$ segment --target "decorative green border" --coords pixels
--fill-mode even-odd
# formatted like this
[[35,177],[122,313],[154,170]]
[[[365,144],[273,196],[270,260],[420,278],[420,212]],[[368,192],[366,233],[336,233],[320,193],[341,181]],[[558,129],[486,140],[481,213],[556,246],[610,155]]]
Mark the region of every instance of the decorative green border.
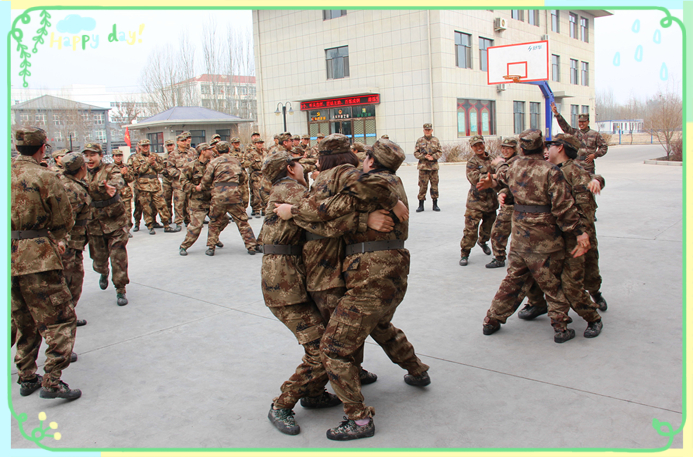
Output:
[[[8,368],[8,404],[13,417],[17,419],[21,434],[28,440],[46,450],[61,452],[251,452],[443,452],[616,452],[642,453],[661,452],[669,449],[675,436],[683,431],[687,419],[686,296],[686,262],[687,250],[686,223],[687,185],[686,181],[687,163],[684,157],[683,164],[683,262],[682,280],[683,292],[682,389],[682,421],[680,427],[674,430],[670,423],[653,418],[652,425],[658,434],[669,438],[665,446],[653,449],[589,448],[443,448],[386,448],[382,449],[362,448],[347,449],[317,448],[290,449],[280,448],[129,448],[55,448],[43,445],[40,441],[48,435],[60,440],[60,434],[50,435],[45,433],[49,428],[43,428],[43,420],[28,436],[22,425],[27,419],[27,414],[14,412],[11,394],[11,348],[8,340],[7,348]],[[292,5],[284,7],[262,7],[258,8],[219,6],[186,7],[180,6],[143,6],[139,7],[125,6],[53,6],[28,8],[14,20],[7,41],[7,94],[11,94],[11,55],[12,41],[16,42],[21,61],[18,75],[22,77],[24,87],[28,87],[27,77],[31,76],[30,54],[27,45],[23,43],[24,34],[19,23],[27,24],[31,22],[30,12],[40,11],[40,26],[32,40],[34,44],[32,51],[36,55],[39,45],[45,44],[43,38],[47,33],[47,28],[51,26],[49,10],[72,10],[79,11],[102,10],[245,10],[249,9],[316,10],[323,8],[312,6],[305,7]],[[682,72],[686,76],[687,66],[687,39],[685,25],[681,20],[671,15],[667,8],[656,6],[613,6],[582,4],[566,6],[545,2],[545,6],[524,7],[520,5],[492,7],[501,10],[524,8],[543,10],[553,9],[564,10],[578,9],[623,10],[660,10],[665,16],[659,23],[664,29],[675,23],[680,27],[682,35]],[[348,9],[371,10],[387,9],[392,10],[477,10],[488,9],[491,5],[454,8],[449,6],[418,7],[410,6],[392,7],[388,6],[354,7],[345,6],[341,8]],[[683,144],[684,156],[687,151],[687,81],[685,76],[682,81],[683,121]],[[11,196],[10,179],[10,156],[7,157],[7,196]],[[683,2],[684,16],[690,15],[691,2]],[[11,308],[7,309],[7,328],[9,336]],[[11,132],[11,116],[7,117],[7,132]],[[7,304],[11,301],[10,292],[8,287]],[[7,265],[11,261],[8,254]],[[8,236],[10,222],[8,217]]]

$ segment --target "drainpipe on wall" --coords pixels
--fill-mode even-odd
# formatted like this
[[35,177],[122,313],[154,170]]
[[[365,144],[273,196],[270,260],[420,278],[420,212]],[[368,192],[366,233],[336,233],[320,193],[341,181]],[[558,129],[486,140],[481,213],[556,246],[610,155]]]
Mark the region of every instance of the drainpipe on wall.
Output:
[[[258,106],[262,107],[262,128],[267,129],[266,116],[266,110],[264,104],[264,86],[262,82],[262,59],[261,54],[260,31],[260,24],[259,11],[253,10],[253,15],[257,17],[257,40],[254,40],[254,44],[257,45],[256,62],[258,62],[256,80],[256,85],[259,86],[256,94],[258,97]],[[260,127],[258,124],[258,130]]]
[[430,104],[431,122],[434,126],[436,125],[434,117],[433,89],[432,76],[432,57],[431,34],[430,10],[427,10],[428,39],[429,66],[429,92]]

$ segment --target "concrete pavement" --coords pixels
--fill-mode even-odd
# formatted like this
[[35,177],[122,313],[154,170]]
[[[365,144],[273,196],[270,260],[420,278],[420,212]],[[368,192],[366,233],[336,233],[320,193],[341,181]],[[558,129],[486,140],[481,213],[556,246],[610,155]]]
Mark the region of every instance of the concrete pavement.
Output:
[[[402,382],[405,372],[391,362],[371,339],[367,340],[364,368],[379,374],[377,383],[362,388],[367,403],[376,409],[374,438],[342,443],[326,440],[325,431],[343,419],[341,407],[316,412],[296,407],[296,418],[302,429],[299,436],[280,435],[266,418],[270,402],[299,362],[302,352],[289,331],[265,308],[260,288],[261,255],[248,256],[234,224],[221,234],[225,246],[212,257],[204,256],[206,229],[185,258],[177,254],[185,232],[152,236],[140,230],[129,243],[130,267],[129,306],[117,307],[113,285],[103,292],[87,258],[85,285],[76,313],[90,323],[78,329],[75,350],[81,358],[64,372],[63,380],[84,392],[81,399],[71,402],[20,396],[12,363],[11,401],[15,412],[29,414],[23,429],[28,432],[38,425],[38,412],[59,423],[62,440],[44,439],[42,443],[50,447],[102,449],[161,448],[583,448],[643,449],[664,447],[668,441],[651,426],[655,418],[679,429],[682,419],[682,168],[642,164],[643,160],[661,156],[660,146],[614,146],[597,163],[597,172],[604,175],[607,185],[598,201],[598,228],[604,296],[610,307],[603,315],[604,331],[596,340],[581,337],[586,324],[573,314],[577,338],[562,345],[553,343],[553,331],[546,315],[527,323],[514,316],[493,336],[482,335],[482,321],[505,271],[483,268],[492,259],[475,247],[467,267],[457,266],[468,185],[463,164],[441,166],[440,213],[433,213],[428,199],[423,213],[416,213],[417,167],[404,165],[400,170],[412,207],[408,248],[413,255],[407,295],[393,322],[403,329],[425,363],[430,364],[431,386],[417,389]],[[12,419],[12,447],[35,448],[20,433],[17,421]],[[251,224],[257,236],[263,221],[254,218]],[[677,434],[672,447],[682,447],[682,434]]]

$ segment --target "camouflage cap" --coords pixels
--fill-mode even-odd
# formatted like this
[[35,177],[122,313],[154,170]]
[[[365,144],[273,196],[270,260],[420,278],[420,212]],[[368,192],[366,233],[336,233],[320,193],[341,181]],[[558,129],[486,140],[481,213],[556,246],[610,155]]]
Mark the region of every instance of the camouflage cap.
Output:
[[501,144],[501,147],[504,147],[517,148],[518,144],[518,142],[517,138],[513,137],[507,137],[509,138],[504,138]]
[[219,134],[214,134],[212,137],[212,139],[221,139],[221,135]]
[[54,160],[58,158],[58,157],[62,157],[71,151],[68,149],[61,149],[52,153],[51,155]]
[[221,140],[219,139],[213,139],[210,143],[210,144],[212,147],[218,144]]
[[579,114],[578,117],[578,121],[588,121],[589,123],[589,114]]
[[71,172],[75,172],[79,170],[85,163],[84,159],[83,154],[76,152],[71,153],[67,154],[63,157],[62,162],[63,167],[66,171]]
[[423,129],[433,129],[432,124],[430,123],[424,123],[423,125]]
[[310,139],[310,135],[305,134],[301,136],[301,139]]
[[39,128],[26,128],[17,130],[15,134],[15,146],[39,146],[43,145],[46,141],[46,134],[44,130]]
[[472,146],[479,143],[485,144],[485,141],[482,135],[473,135],[469,140],[469,145]]
[[260,137],[252,139],[252,143],[264,143],[264,140],[261,138]]
[[537,129],[527,129],[520,134],[519,137],[520,144],[522,149],[530,151],[534,150],[543,149],[544,142],[543,141],[543,136],[541,130]]
[[291,139],[291,135],[289,132],[286,132],[279,134],[278,137],[279,142],[282,143],[285,141],[290,141]]
[[349,152],[350,148],[350,143],[348,137],[342,134],[334,133],[336,134],[331,134],[324,138],[319,144],[319,155],[331,155]]
[[229,142],[232,143],[239,143],[241,142],[240,138],[236,137],[232,137]]
[[228,142],[224,141],[219,141],[221,142],[216,143],[216,147],[217,151],[221,154],[230,152],[230,146]]
[[124,155],[123,151],[119,149],[113,149],[111,153],[112,153],[113,156],[120,155]]
[[103,151],[101,145],[97,143],[88,143],[82,148],[82,153],[89,151],[90,152],[95,152],[101,155],[103,155]]
[[300,147],[292,147],[290,153],[291,151],[291,154],[302,157],[304,154],[304,150]]
[[389,139],[389,135],[385,134],[381,136],[381,139]]
[[180,134],[186,138],[191,138],[192,135],[191,134],[189,131],[184,131]]
[[325,135],[322,133],[318,133],[316,137],[316,138],[321,139],[325,138]]
[[292,140],[299,140],[301,139],[299,135],[293,135],[292,138]]
[[252,132],[254,133],[251,133],[251,137],[254,136],[260,136],[260,133],[256,132]]
[[166,140],[165,142],[165,146],[171,145],[175,145],[175,142],[172,140]]
[[139,147],[140,146],[149,145],[151,145],[151,141],[148,139],[143,139],[138,142]]
[[372,150],[371,152],[374,158],[382,165],[390,170],[395,171],[398,169],[405,159],[405,154],[401,147],[392,141],[385,139],[380,139],[372,146]]
[[280,136],[280,134],[275,134],[273,138],[276,140],[278,140]]
[[364,152],[365,150],[365,146],[364,144],[359,142],[355,142],[351,147],[357,151],[360,152]]
[[299,157],[294,157],[287,151],[279,151],[272,154],[268,155],[263,164],[262,171],[263,176],[271,182],[273,182],[283,169],[288,165],[300,159]]
[[200,153],[205,150],[209,149],[212,147],[207,143],[200,143],[195,148],[198,153]]
[[567,156],[572,159],[576,158],[578,150],[584,146],[580,140],[576,137],[574,135],[562,133],[563,134],[557,134],[551,141],[547,141],[544,143],[548,146],[554,144],[559,145],[563,145]]
[[189,138],[191,138],[191,136],[190,132],[185,131],[176,136],[177,141],[183,141]]

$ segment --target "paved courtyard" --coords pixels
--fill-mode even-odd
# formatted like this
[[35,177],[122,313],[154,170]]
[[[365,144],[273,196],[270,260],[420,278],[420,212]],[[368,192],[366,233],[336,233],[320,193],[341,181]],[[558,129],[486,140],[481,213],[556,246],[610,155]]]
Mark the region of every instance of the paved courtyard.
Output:
[[[130,264],[129,306],[116,307],[113,285],[103,292],[87,258],[84,292],[76,311],[89,325],[78,328],[75,349],[80,358],[63,373],[63,380],[84,392],[81,399],[71,402],[20,396],[15,366],[11,365],[10,403],[16,414],[27,413],[26,434],[38,425],[38,412],[59,424],[60,442],[46,437],[41,443],[51,447],[105,450],[112,448],[472,448],[584,448],[651,449],[666,446],[669,439],[652,428],[653,419],[669,423],[674,430],[682,425],[682,167],[646,165],[643,160],[662,156],[660,146],[619,146],[597,161],[597,171],[605,177],[607,186],[598,198],[598,230],[604,295],[610,307],[603,315],[604,331],[596,340],[581,337],[586,324],[573,314],[577,338],[562,345],[553,343],[553,331],[546,315],[527,323],[514,316],[493,336],[482,335],[482,320],[505,272],[483,267],[492,259],[475,247],[467,267],[458,266],[468,184],[463,163],[441,166],[440,213],[433,213],[428,199],[423,213],[416,213],[417,171],[413,164],[400,169],[412,210],[407,247],[413,255],[407,295],[394,318],[394,324],[404,330],[424,362],[430,365],[431,385],[425,389],[405,385],[402,372],[370,338],[366,345],[364,367],[380,376],[376,383],[362,388],[368,404],[375,407],[375,437],[346,443],[327,441],[325,431],[342,420],[342,408],[311,411],[296,407],[296,418],[302,429],[299,436],[280,435],[267,420],[268,409],[282,382],[292,373],[303,353],[291,334],[265,307],[260,288],[261,255],[247,255],[234,224],[220,236],[225,245],[214,257],[204,256],[206,229],[185,258],[177,254],[185,232],[152,236],[140,230],[128,244]],[[11,443],[16,449],[37,447],[21,435],[16,418],[11,419]],[[681,433],[674,436],[672,447],[682,447]],[[250,222],[257,236],[261,218]]]

